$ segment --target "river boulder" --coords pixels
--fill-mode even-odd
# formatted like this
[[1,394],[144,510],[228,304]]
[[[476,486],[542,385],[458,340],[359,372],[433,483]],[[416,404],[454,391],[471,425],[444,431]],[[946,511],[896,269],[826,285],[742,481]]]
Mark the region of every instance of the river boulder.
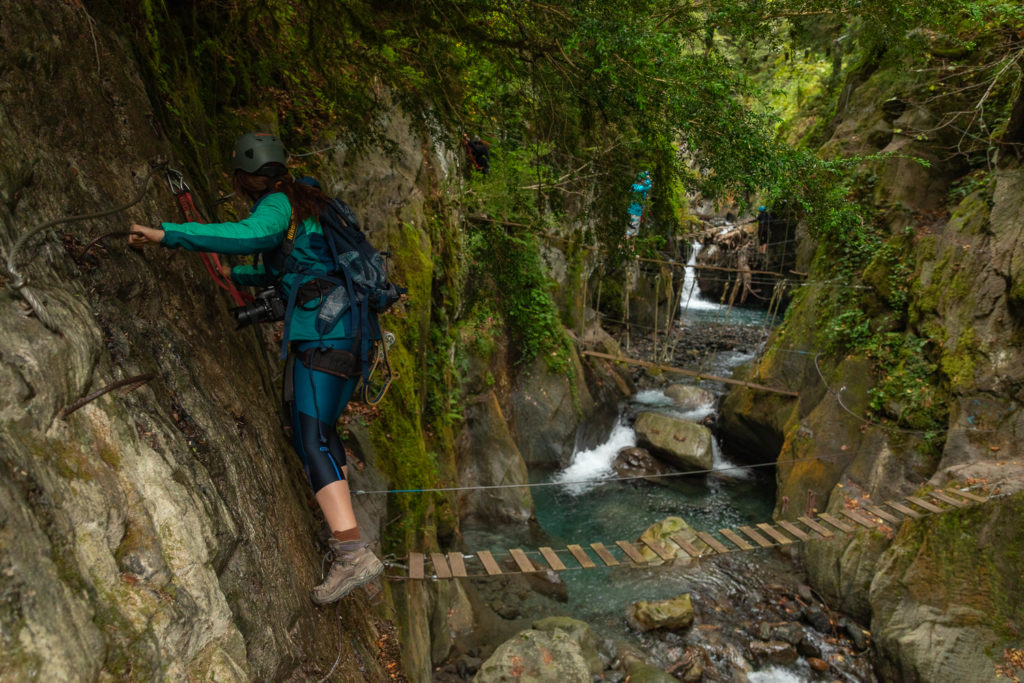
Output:
[[638,415],[634,424],[638,446],[649,450],[652,455],[683,471],[708,470],[713,466],[712,440],[711,432],[704,426],[679,418],[652,412],[643,412]]
[[695,614],[690,595],[686,593],[670,599],[657,601],[640,601],[632,603],[627,609],[626,618],[631,628],[643,632],[659,629],[675,630],[689,628],[694,622]]
[[699,409],[714,403],[715,397],[710,391],[696,386],[684,384],[671,384],[663,390],[664,394],[675,403],[676,407],[684,411],[690,411]]
[[[675,556],[675,562],[683,562],[688,564],[694,561],[691,557],[678,547],[670,538],[676,533],[702,551],[708,547],[706,543],[698,538],[694,530],[680,517],[671,516],[652,525],[641,534],[640,540],[659,544],[667,551]],[[660,558],[645,543],[640,552],[648,562],[653,561]]]
[[524,683],[540,683],[544,681],[558,681],[562,683],[590,683],[591,677],[589,666],[583,656],[579,643],[562,629],[555,629],[551,632],[536,630],[521,631],[498,647],[490,658],[486,660],[474,678],[474,683],[495,683],[513,681]]
[[628,447],[620,450],[611,466],[619,477],[644,477],[655,483],[664,483],[663,475],[675,472],[675,470],[653,456],[645,450],[637,447]]
[[588,664],[590,673],[595,676],[600,676],[604,670],[604,663],[598,651],[595,638],[590,625],[585,622],[568,617],[560,616],[554,616],[541,619],[533,623],[533,629],[550,633],[558,631],[564,632],[578,643],[582,655]]

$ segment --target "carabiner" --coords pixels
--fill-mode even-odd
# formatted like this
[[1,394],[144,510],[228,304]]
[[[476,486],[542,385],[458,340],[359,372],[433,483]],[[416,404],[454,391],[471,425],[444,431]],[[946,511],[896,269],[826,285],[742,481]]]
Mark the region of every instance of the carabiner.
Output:
[[178,195],[190,192],[190,188],[185,181],[183,173],[174,169],[168,168],[166,171],[166,177],[169,188],[173,194]]

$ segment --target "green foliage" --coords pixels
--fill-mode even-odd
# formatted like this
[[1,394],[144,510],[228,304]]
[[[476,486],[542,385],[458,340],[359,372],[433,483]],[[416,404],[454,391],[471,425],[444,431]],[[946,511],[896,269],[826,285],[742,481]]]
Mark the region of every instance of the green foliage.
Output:
[[519,363],[527,363],[539,355],[544,356],[553,371],[566,371],[569,360],[569,348],[540,258],[536,235],[527,228],[507,224],[483,223],[472,229],[469,243],[474,267],[470,275],[471,279],[490,280],[492,290],[497,292],[499,307],[511,333],[511,347]]

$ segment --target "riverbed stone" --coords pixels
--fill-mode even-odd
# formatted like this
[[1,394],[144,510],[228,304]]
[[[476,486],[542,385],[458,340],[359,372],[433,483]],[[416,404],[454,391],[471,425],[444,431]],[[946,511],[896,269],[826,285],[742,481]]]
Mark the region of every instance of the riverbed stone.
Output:
[[711,392],[703,388],[691,385],[683,384],[671,384],[663,390],[664,394],[673,401],[677,408],[684,411],[690,411],[699,409],[714,403],[716,397]]
[[626,673],[629,683],[678,683],[679,679],[652,665],[637,656],[631,654],[623,657],[622,663]]
[[549,632],[530,629],[520,632],[499,646],[483,664],[473,679],[474,683],[506,683],[512,681],[519,683],[543,683],[557,680],[561,683],[590,683],[591,677],[589,667],[581,652],[579,644],[569,635],[560,629]]
[[652,482],[663,484],[667,483],[663,475],[673,473],[677,471],[655,457],[644,449],[636,447],[628,447],[620,450],[611,466],[619,477],[643,477]]
[[673,466],[685,471],[709,470],[713,467],[712,433],[705,427],[683,419],[652,412],[643,412],[638,415],[634,424],[638,445],[648,450],[653,455]]
[[751,653],[755,660],[762,664],[789,664],[796,661],[798,657],[796,649],[791,645],[783,641],[771,640],[772,641],[754,640],[748,646]]
[[533,622],[533,629],[552,633],[556,630],[561,630],[571,637],[579,646],[582,656],[586,660],[591,674],[599,677],[604,670],[604,663],[598,651],[593,632],[589,624],[580,620],[562,616],[551,616]]
[[627,607],[626,619],[631,628],[644,632],[656,629],[674,630],[688,628],[694,623],[695,613],[690,594],[686,593],[666,600],[652,601],[638,601],[631,604]]
[[[695,531],[681,517],[671,516],[653,524],[641,534],[640,541],[647,540],[659,543],[667,552],[675,557],[675,561],[688,563],[696,561],[671,540],[671,536],[678,534],[701,550],[708,549],[707,544],[697,536]],[[659,556],[645,544],[641,545],[640,552],[647,561],[661,560]]]

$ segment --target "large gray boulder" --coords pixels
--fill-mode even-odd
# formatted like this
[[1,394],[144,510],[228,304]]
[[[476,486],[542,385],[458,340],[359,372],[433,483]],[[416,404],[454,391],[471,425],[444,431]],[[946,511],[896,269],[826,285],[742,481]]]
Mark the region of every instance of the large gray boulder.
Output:
[[591,673],[596,676],[600,676],[604,669],[604,664],[597,649],[596,642],[592,629],[588,623],[569,617],[557,616],[543,618],[533,623],[533,629],[550,633],[560,630],[570,636],[580,646],[581,654],[587,662]]
[[519,683],[591,683],[591,673],[578,643],[573,637],[560,629],[549,632],[530,630],[522,631],[498,647],[489,659],[484,662],[474,679],[474,683],[508,683],[512,681]]
[[706,427],[680,418],[652,412],[643,412],[638,415],[634,424],[638,446],[646,449],[653,455],[683,471],[708,470],[713,467],[712,434]]

